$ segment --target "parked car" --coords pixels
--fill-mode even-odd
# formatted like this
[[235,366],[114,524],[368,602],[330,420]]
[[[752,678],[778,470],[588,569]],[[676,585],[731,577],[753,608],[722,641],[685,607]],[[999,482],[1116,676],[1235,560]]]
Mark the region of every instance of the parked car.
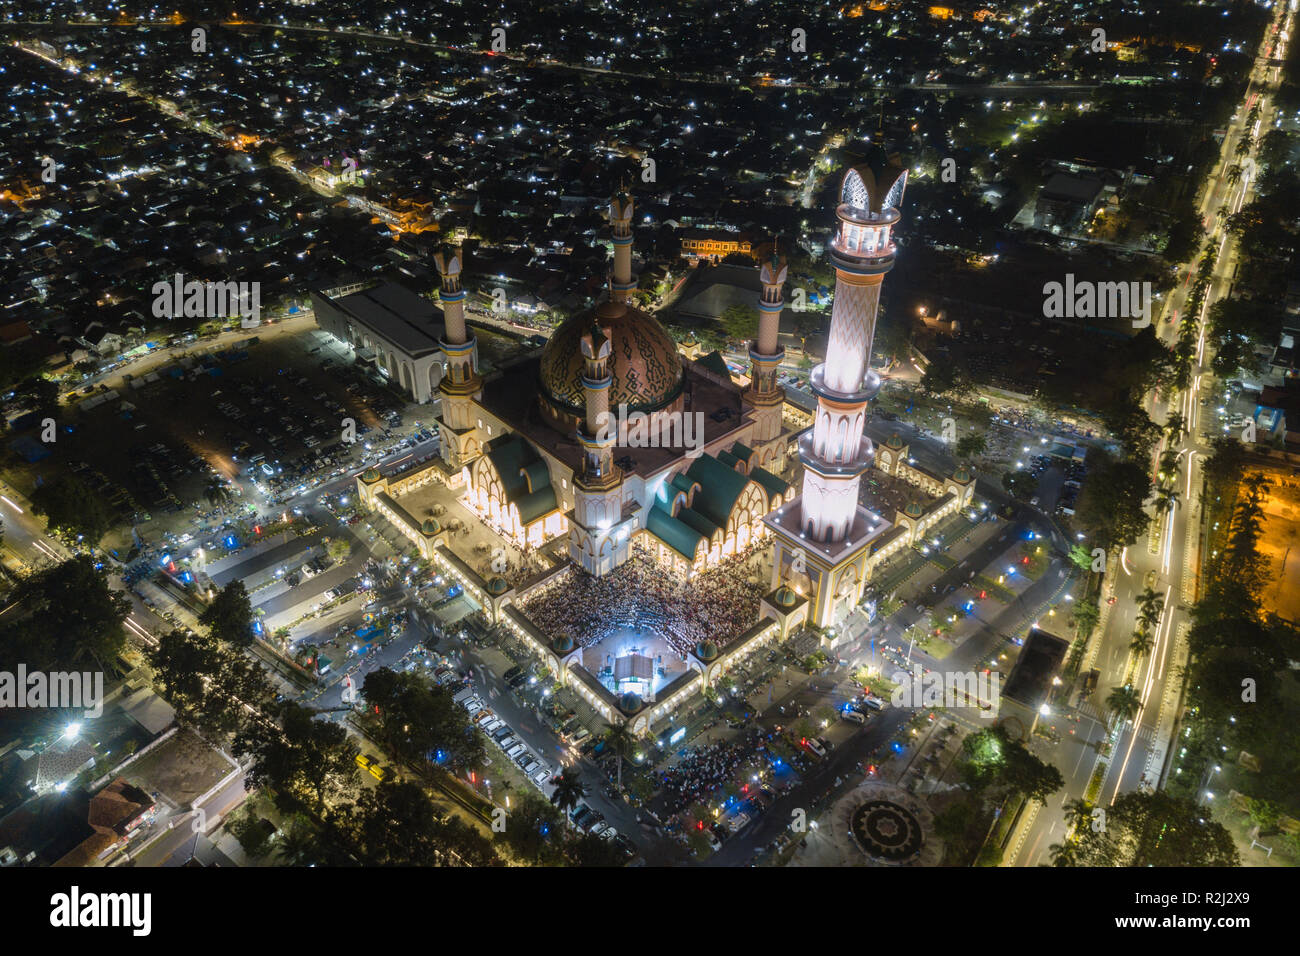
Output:
[[818,738],[803,738],[801,741],[802,746],[820,758],[824,758],[827,752],[820,742]]
[[636,846],[626,835],[618,834],[613,838],[615,844],[626,856],[631,857],[635,856],[637,852]]

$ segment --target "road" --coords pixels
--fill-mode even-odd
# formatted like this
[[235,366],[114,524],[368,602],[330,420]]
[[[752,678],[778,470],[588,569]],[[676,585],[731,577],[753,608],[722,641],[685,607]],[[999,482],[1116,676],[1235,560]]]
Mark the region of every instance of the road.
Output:
[[[1190,432],[1169,446],[1181,457],[1180,504],[1160,520],[1154,533],[1124,552],[1119,570],[1107,576],[1115,601],[1093,639],[1086,668],[1095,667],[1102,672],[1093,699],[1082,707],[1070,738],[1049,755],[1067,779],[1064,791],[1029,812],[1009,844],[1005,865],[1036,866],[1050,862],[1050,846],[1065,838],[1063,803],[1083,796],[1100,755],[1095,749],[1109,739],[1113,743],[1098,799],[1100,806],[1110,806],[1120,794],[1160,784],[1167,761],[1170,737],[1181,701],[1180,664],[1186,649],[1178,637],[1190,622],[1190,606],[1196,598],[1201,512],[1196,496],[1200,466],[1209,452],[1207,437],[1219,432],[1217,420],[1203,414],[1201,399],[1209,394],[1204,319],[1210,305],[1227,294],[1237,262],[1236,249],[1230,244],[1222,221],[1246,202],[1254,187],[1254,146],[1240,161],[1233,155],[1236,144],[1247,131],[1249,109],[1258,99],[1261,113],[1251,129],[1257,143],[1260,133],[1270,128],[1278,72],[1264,53],[1275,35],[1270,30],[1257,54],[1246,95],[1224,138],[1220,157],[1203,189],[1199,207],[1220,255],[1200,313],[1201,329],[1191,387],[1167,401],[1149,395],[1147,406],[1153,420],[1161,424],[1175,411],[1182,414]],[[1135,656],[1129,646],[1136,624],[1138,598],[1152,572],[1164,603],[1150,654]],[[1177,317],[1185,306],[1201,250],[1180,269],[1186,276],[1165,303],[1157,324],[1160,338],[1172,347],[1177,338]],[[1112,688],[1123,685],[1130,674],[1144,704],[1136,718],[1111,731],[1107,726],[1104,699]],[[1294,16],[1285,5],[1279,5],[1276,23],[1281,23],[1281,36],[1289,35]],[[1235,183],[1228,170],[1239,161],[1246,169]]]

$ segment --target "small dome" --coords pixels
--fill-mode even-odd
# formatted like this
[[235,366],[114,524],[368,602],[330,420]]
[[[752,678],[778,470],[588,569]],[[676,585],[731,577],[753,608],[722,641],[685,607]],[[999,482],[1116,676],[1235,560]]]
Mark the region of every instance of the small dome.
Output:
[[960,483],[965,483],[971,480],[971,476],[969,471],[964,465],[959,465],[953,473],[953,479]]
[[905,515],[910,518],[920,518],[923,513],[923,509],[919,502],[914,500],[909,502],[904,511]]
[[435,518],[426,518],[423,523],[421,531],[423,535],[431,537],[440,533],[442,529],[440,524]]
[[574,648],[574,643],[572,638],[568,635],[560,635],[552,640],[551,645],[553,650],[562,655],[570,653]]
[[775,593],[774,598],[776,604],[781,607],[789,608],[794,606],[797,602],[798,596],[795,591],[786,585],[782,585]]
[[487,586],[489,592],[495,595],[501,594],[509,589],[508,582],[503,578],[499,576],[495,576],[488,581]]
[[894,433],[885,441],[885,446],[891,449],[898,450],[902,448],[904,443],[898,433]]
[[371,466],[362,473],[362,481],[368,484],[372,484],[380,480],[382,476],[377,468]]
[[643,707],[644,703],[640,695],[629,692],[622,695],[619,699],[619,708],[625,713],[630,715],[635,713]]
[[696,657],[705,662],[713,660],[718,656],[719,648],[714,642],[706,640],[701,642],[696,645],[695,652]]

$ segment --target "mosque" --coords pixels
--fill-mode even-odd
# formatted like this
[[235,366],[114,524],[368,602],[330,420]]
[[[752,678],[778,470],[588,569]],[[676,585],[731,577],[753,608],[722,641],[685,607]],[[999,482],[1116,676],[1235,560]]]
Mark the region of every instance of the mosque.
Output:
[[[357,479],[360,499],[392,520],[440,568],[457,579],[494,622],[507,625],[561,681],[577,690],[608,720],[628,724],[634,733],[654,732],[675,708],[759,648],[808,624],[828,628],[857,604],[875,565],[913,543],[940,519],[970,505],[975,483],[966,470],[938,476],[913,465],[902,442],[892,439],[879,457],[864,430],[868,403],[881,386],[869,362],[881,286],[897,251],[889,233],[897,221],[907,172],[898,160],[882,153],[845,171],[836,212],[840,223],[829,247],[837,278],[826,361],[810,377],[817,406],[811,429],[790,414],[778,376],[784,355],[777,336],[788,267],[775,249],[761,260],[758,334],[750,344],[749,385],[736,385],[720,355],[688,358],[654,317],[632,305],[632,199],[625,191],[613,196],[608,210],[614,253],[607,300],[561,324],[543,348],[482,376],[476,339],[465,321],[460,250],[446,247],[434,257],[441,279],[443,372],[439,384],[443,460],[390,476],[371,468]],[[663,666],[664,654],[635,627],[617,635],[618,648],[542,632],[521,609],[531,592],[563,584],[560,575],[613,576],[638,551],[678,578],[689,579],[767,539],[775,542],[771,582],[753,627],[677,652],[682,666]],[[526,551],[540,549],[568,559],[537,579],[513,586],[498,576],[486,581],[453,552],[437,519],[418,520],[401,498],[435,478],[459,492],[460,501],[504,537]],[[860,477],[872,465],[919,487],[935,499],[925,506],[915,500],[892,521],[861,504]],[[639,442],[624,423],[634,417],[668,441]],[[799,494],[781,476],[796,457],[803,474]]]

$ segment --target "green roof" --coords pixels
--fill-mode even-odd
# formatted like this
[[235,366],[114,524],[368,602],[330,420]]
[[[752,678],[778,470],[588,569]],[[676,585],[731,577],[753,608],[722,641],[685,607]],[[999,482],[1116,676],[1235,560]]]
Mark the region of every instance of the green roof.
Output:
[[675,474],[670,484],[676,490],[689,494],[692,488],[697,484],[684,473]]
[[549,472],[544,461],[539,459],[521,468],[529,491],[533,492],[549,485]]
[[730,453],[734,455],[739,459],[748,462],[753,454],[753,450],[737,440],[731,447]]
[[756,467],[751,470],[749,477],[763,487],[768,494],[769,498],[779,494],[784,496],[789,490],[789,484],[774,474],[761,467]]
[[506,435],[486,445],[485,453],[497,471],[508,501],[518,508],[521,523],[525,526],[557,509],[557,499],[549,478],[549,472],[542,458],[530,444],[518,435]]
[[690,561],[695,559],[697,546],[704,536],[688,525],[672,516],[658,501],[649,511],[647,518],[647,530],[669,547]]
[[688,470],[687,475],[699,483],[700,491],[695,495],[693,507],[718,527],[725,527],[736,502],[749,482],[749,478],[729,468],[715,457],[705,454],[697,457]]
[[701,365],[728,380],[731,378],[731,372],[724,358],[719,351],[715,350],[696,360],[697,364]]

